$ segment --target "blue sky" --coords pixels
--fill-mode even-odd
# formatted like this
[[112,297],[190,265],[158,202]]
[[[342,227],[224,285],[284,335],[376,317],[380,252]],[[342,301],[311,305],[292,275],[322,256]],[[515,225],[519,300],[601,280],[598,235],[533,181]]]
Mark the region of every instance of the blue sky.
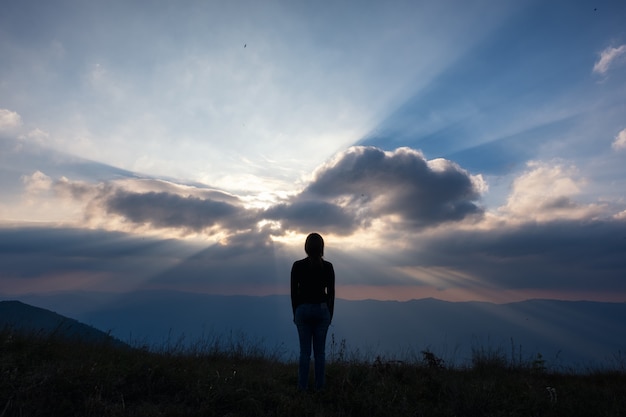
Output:
[[626,4],[621,1],[470,1],[314,2],[286,1],[116,1],[108,2],[7,0],[0,14],[0,165],[0,295],[69,291],[126,291],[151,288],[223,294],[287,294],[290,263],[303,256],[304,236],[314,230],[326,236],[326,258],[335,264],[341,298],[483,300],[499,302],[536,298],[626,301],[626,27]]

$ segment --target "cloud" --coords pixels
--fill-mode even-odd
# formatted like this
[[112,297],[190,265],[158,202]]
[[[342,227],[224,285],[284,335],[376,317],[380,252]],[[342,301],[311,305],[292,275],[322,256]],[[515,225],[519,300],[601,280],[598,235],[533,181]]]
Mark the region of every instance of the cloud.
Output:
[[624,129],[619,132],[615,138],[615,139],[612,144],[612,148],[617,151],[626,149],[626,129]]
[[575,201],[574,197],[580,194],[586,183],[574,166],[566,166],[557,162],[544,162],[532,161],[527,164],[528,170],[520,175],[513,181],[512,190],[505,205],[499,208],[499,213],[504,215],[507,221],[547,221],[559,219],[589,219],[601,214],[603,210],[602,206],[595,204],[583,204]]
[[7,131],[11,131],[18,128],[22,125],[22,120],[20,115],[16,112],[6,109],[0,109],[0,132]]
[[97,183],[73,180],[64,177],[54,180],[39,170],[23,179],[30,193],[52,190],[57,198],[84,205],[84,217],[89,225],[124,231],[167,229],[177,230],[182,233],[222,233],[224,237],[245,231],[265,229],[277,235],[283,235],[288,232],[307,232],[313,229],[340,235],[349,235],[360,229],[367,229],[374,223],[384,223],[390,227],[407,228],[418,230],[446,223],[480,219],[484,211],[476,204],[487,187],[481,176],[474,176],[450,161],[442,159],[427,161],[420,152],[404,147],[388,153],[373,147],[352,147],[320,167],[302,191],[290,198],[277,202],[264,209],[257,209],[249,198],[243,199],[228,193],[202,186],[187,186],[167,181],[129,178],[105,181]]
[[[350,288],[371,288],[368,296],[401,297],[403,293],[441,295],[462,291],[470,298],[486,299],[488,292],[501,290],[539,294],[575,292],[600,294],[625,290],[623,281],[626,226],[623,213],[613,216],[604,215],[608,207],[576,201],[587,182],[575,167],[560,161],[534,162],[513,182],[509,201],[497,212],[486,212],[477,205],[487,186],[480,176],[473,176],[452,162],[442,159],[428,160],[418,151],[402,148],[387,152],[373,147],[353,147],[319,167],[299,193],[263,210],[232,194],[199,185],[185,185],[157,179],[130,177],[91,182],[50,177],[39,170],[21,178],[30,198],[45,197],[48,205],[78,204],[85,219],[75,224],[92,230],[60,228],[0,228],[0,260],[5,267],[0,276],[1,285],[16,293],[33,291],[91,289],[116,291],[137,288],[162,288],[235,294],[268,294],[286,291],[282,274],[286,274],[293,259],[302,255],[301,233],[317,230],[326,233],[329,259],[335,263],[348,298]],[[202,247],[194,240],[161,238],[171,235],[199,234],[203,239]],[[147,231],[161,236],[145,239]]]
[[4,294],[11,293],[15,294],[32,292],[85,290],[121,292],[139,288],[208,291],[215,293],[269,293],[286,292],[290,263],[294,260],[280,253],[280,244],[273,243],[265,233],[248,232],[232,238],[225,244],[199,244],[185,240],[138,236],[120,232],[71,228],[28,227],[0,228],[0,262],[3,266],[0,276],[0,287]]
[[107,227],[127,231],[135,229],[174,229],[184,234],[193,233],[206,233],[211,234],[223,229],[231,233],[252,228],[256,223],[255,211],[246,209],[238,198],[227,193],[210,189],[203,189],[155,180],[129,179],[104,182],[95,184],[81,181],[72,181],[66,178],[62,178],[54,182],[53,187],[58,197],[83,202],[85,218],[89,223],[103,225]]
[[[407,148],[399,148],[389,153],[378,148],[357,146],[350,148],[319,168],[310,184],[290,202],[290,221],[305,221],[312,218],[311,213],[320,213],[318,219],[323,222],[333,213],[337,214],[335,223],[326,223],[325,226],[337,226],[342,230],[354,230],[357,226],[366,227],[374,220],[383,220],[395,224],[419,229],[481,216],[484,212],[476,203],[487,187],[480,175],[473,176],[452,162],[442,159],[427,161],[420,152]],[[269,210],[268,214],[278,220],[276,211]]]
[[124,291],[137,287],[153,276],[172,267],[188,257],[199,249],[182,241],[167,239],[157,239],[144,236],[138,237],[118,232],[72,228],[53,228],[40,226],[30,227],[0,228],[0,262],[3,266],[0,276],[0,286],[5,293],[19,293],[76,290]]
[[608,47],[600,53],[600,59],[595,63],[593,68],[593,72],[603,75],[607,73],[610,66],[619,59],[620,59],[623,54],[626,53],[626,44],[620,46],[616,48],[612,47]]
[[119,190],[107,196],[104,209],[109,213],[121,215],[127,220],[137,224],[147,223],[158,228],[176,228],[189,229],[193,231],[203,231],[215,226],[222,226],[233,230],[248,229],[254,226],[255,220],[253,216],[249,216],[244,208],[224,202],[210,199],[203,199],[191,196],[185,197],[170,193],[163,192],[133,193]]
[[37,193],[47,191],[49,190],[52,184],[51,178],[40,171],[36,171],[36,172],[29,176],[23,176],[22,179],[26,187],[27,193]]
[[[623,254],[626,249],[626,222],[617,220],[591,221],[564,220],[541,223],[529,222],[492,229],[437,229],[435,233],[407,233],[401,248],[394,248],[394,254],[348,250],[334,238],[327,239],[329,259],[335,264],[339,286],[375,286],[380,294],[385,294],[385,287],[389,285],[420,295],[415,289],[433,287],[439,290],[458,289],[479,295],[483,290],[542,291],[565,294],[569,292],[600,294],[626,291],[626,282],[623,278],[626,264]],[[298,251],[294,252],[283,244],[270,241],[268,234],[247,231],[233,236],[227,243],[200,246],[184,240],[137,237],[127,233],[61,228],[0,228],[0,261],[3,266],[0,276],[1,286],[14,293],[53,290],[59,291],[80,289],[120,291],[136,288],[169,289],[223,293],[256,294],[283,293],[287,292],[289,265],[298,256],[303,256],[302,241],[298,241]],[[351,297],[347,288],[341,297]]]
[[353,209],[343,207],[339,205],[323,201],[312,200],[300,201],[296,200],[289,203],[278,204],[268,209],[263,213],[263,217],[280,222],[280,226],[284,231],[288,230],[292,230],[304,232],[312,230],[318,230],[324,232],[330,232],[338,234],[348,234],[354,231],[361,223],[357,213]]
[[22,140],[30,141],[39,145],[43,145],[47,142],[50,137],[49,133],[38,128],[36,128],[19,137]]
[[[488,230],[456,230],[414,240],[414,254],[405,253],[404,258],[416,267],[429,270],[440,268],[449,271],[446,275],[446,285],[456,287],[513,289],[517,290],[532,289],[599,292],[626,291],[626,282],[623,278],[626,270],[626,260],[623,256],[626,250],[626,222],[617,220],[582,221],[573,220],[556,220],[542,223],[528,222],[517,225],[507,225]],[[454,272],[462,272],[463,276],[453,280]]]
[[151,284],[176,289],[193,289],[218,293],[247,292],[255,294],[264,293],[270,288],[269,293],[286,292],[288,280],[289,260],[282,258],[277,249],[280,244],[272,242],[266,233],[246,232],[239,235],[234,235],[225,243],[219,243],[203,248],[185,259],[172,268],[164,271],[151,279]]

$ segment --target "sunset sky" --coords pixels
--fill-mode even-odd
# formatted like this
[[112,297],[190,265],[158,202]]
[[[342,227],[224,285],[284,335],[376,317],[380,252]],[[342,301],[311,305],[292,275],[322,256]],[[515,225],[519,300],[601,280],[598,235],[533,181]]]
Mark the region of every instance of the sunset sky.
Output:
[[290,263],[304,256],[304,239],[309,232],[320,232],[326,240],[325,258],[335,264],[338,298],[396,300],[430,297],[453,301],[476,300],[499,302],[544,298],[626,302],[626,3],[622,1],[498,1],[494,0],[396,1],[164,1],[3,0],[0,11],[0,296],[68,291],[125,292],[138,289],[166,289],[217,294],[288,294]]

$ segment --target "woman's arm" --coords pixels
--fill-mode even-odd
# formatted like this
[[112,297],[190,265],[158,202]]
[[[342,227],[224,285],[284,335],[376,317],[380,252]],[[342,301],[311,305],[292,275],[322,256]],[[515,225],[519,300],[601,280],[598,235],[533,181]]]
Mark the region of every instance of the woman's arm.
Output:
[[291,300],[292,308],[294,319],[295,321],[295,312],[298,302],[298,285],[297,278],[296,263],[294,262],[293,266],[292,264],[290,284],[291,288]]
[[335,276],[334,269],[332,263],[328,263],[329,269],[328,267],[329,272],[328,279],[329,280],[327,288],[328,302],[327,300],[329,311],[330,311],[331,319],[332,320],[334,312],[335,292]]

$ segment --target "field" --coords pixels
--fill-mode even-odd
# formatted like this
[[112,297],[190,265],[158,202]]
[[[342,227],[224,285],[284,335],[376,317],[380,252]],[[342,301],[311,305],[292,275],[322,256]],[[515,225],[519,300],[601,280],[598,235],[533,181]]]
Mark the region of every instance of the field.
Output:
[[125,347],[108,343],[88,343],[54,336],[22,335],[6,329],[0,332],[0,416],[267,416],[414,416],[623,416],[626,411],[626,373],[623,367],[576,373],[547,371],[540,356],[526,363],[514,361],[497,351],[475,350],[470,367],[450,368],[431,351],[424,351],[411,362],[393,361],[378,357],[368,360],[351,355],[333,341],[327,369],[327,388],[322,392],[297,393],[296,387],[297,364],[280,361],[275,353],[266,351],[241,337],[201,340],[189,347],[169,342],[160,347]]

